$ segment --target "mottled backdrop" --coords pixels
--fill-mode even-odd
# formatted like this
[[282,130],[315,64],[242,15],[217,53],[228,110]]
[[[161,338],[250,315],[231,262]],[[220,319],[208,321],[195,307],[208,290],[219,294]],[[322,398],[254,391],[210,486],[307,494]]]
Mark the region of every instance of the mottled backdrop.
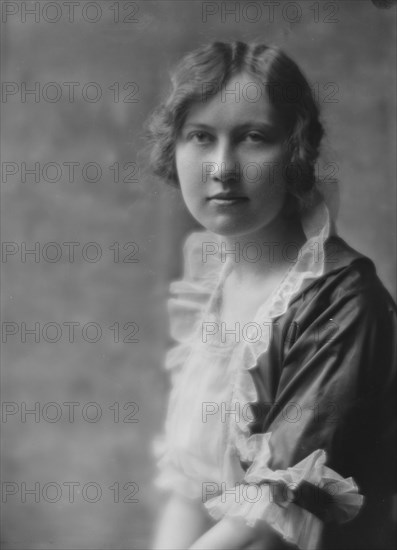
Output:
[[161,499],[151,486],[154,467],[150,452],[152,438],[162,427],[169,381],[162,369],[162,357],[169,341],[165,302],[168,282],[180,273],[181,240],[194,225],[182,206],[178,192],[154,180],[145,164],[147,152],[142,125],[168,87],[167,72],[182,53],[210,40],[259,40],[278,44],[299,61],[312,82],[322,108],[328,135],[319,169],[326,185],[336,176],[340,181],[339,231],[351,245],[375,259],[380,277],[395,297],[395,53],[395,5],[385,0],[270,2],[132,1],[77,1],[2,1],[2,124],[1,128],[2,208],[2,532],[4,549],[96,549],[147,548]]

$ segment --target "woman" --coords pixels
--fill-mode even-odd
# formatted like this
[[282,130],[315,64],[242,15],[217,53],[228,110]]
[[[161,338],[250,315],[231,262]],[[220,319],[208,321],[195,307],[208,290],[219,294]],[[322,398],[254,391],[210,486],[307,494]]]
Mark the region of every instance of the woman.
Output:
[[394,463],[397,314],[395,304],[377,276],[373,262],[347,245],[339,236],[314,171],[324,131],[310,87],[298,66],[280,50],[260,44],[215,42],[185,56],[173,74],[171,94],[151,119],[153,171],[180,188],[187,208],[206,231],[193,233],[186,241],[184,278],[171,284],[170,310],[172,335],[178,344],[167,355],[166,367],[170,370],[173,382],[164,437],[157,445],[160,473],[155,483],[171,493],[156,535],[155,548],[289,548],[392,548],[391,498],[395,489]]

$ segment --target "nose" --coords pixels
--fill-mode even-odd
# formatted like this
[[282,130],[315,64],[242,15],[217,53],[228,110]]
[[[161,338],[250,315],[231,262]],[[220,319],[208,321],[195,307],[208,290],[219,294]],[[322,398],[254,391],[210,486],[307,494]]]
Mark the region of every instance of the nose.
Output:
[[219,142],[214,156],[213,169],[211,176],[214,181],[225,183],[233,183],[240,179],[240,166],[233,146],[228,139],[223,142]]

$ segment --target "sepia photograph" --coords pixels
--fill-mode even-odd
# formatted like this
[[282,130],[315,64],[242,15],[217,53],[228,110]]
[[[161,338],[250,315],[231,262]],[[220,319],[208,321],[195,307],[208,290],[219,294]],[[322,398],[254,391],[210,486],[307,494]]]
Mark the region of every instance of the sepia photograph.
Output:
[[397,544],[397,361],[396,0],[1,0],[1,60],[1,288],[0,419],[1,549],[9,550],[394,550]]

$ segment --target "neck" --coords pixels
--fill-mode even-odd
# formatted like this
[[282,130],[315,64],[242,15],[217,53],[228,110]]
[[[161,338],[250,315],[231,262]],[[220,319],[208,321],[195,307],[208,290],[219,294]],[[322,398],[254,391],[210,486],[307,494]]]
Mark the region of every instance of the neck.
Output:
[[240,280],[248,280],[263,276],[264,270],[270,275],[276,275],[292,266],[297,261],[299,250],[307,240],[298,217],[287,221],[279,216],[267,226],[256,232],[237,236],[222,236],[222,252],[225,257],[231,259],[236,277]]

